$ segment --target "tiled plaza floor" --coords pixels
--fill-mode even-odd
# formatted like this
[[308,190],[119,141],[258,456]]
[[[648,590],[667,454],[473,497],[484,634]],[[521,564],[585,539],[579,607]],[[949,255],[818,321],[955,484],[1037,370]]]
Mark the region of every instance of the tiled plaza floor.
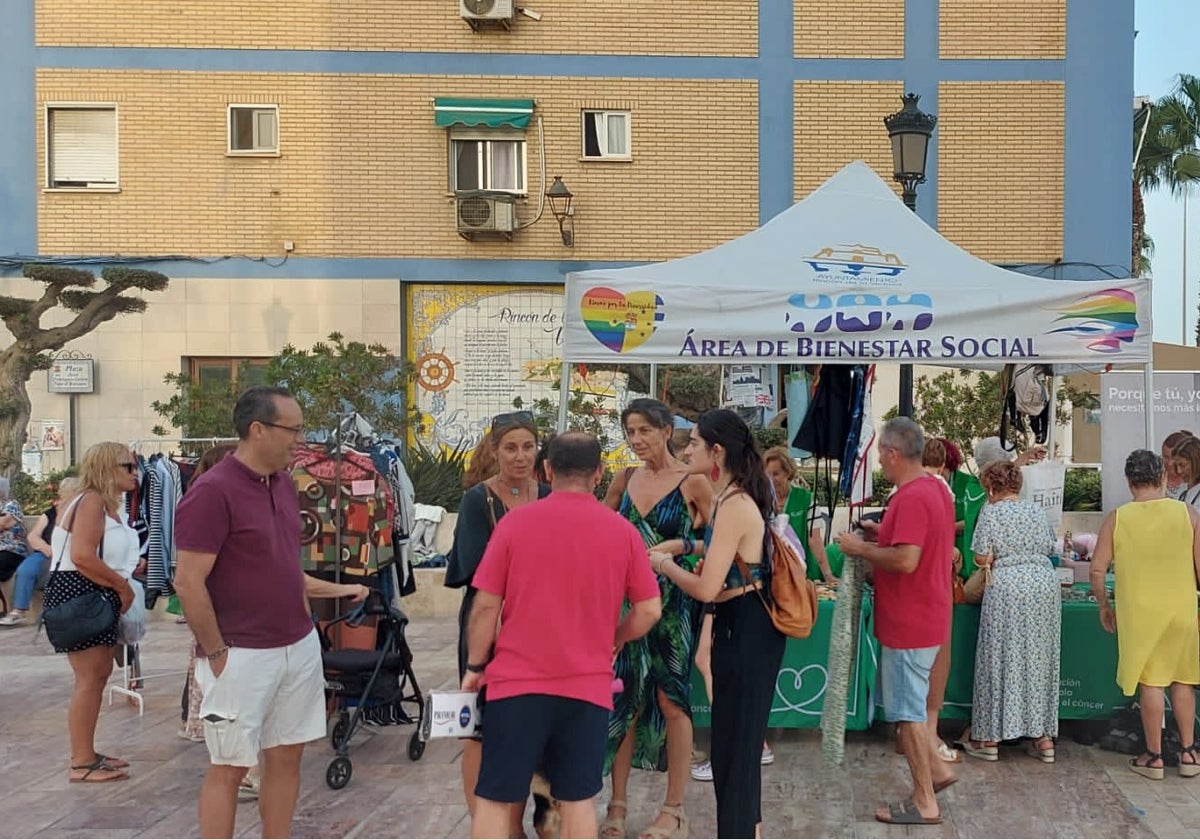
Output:
[[[971,759],[959,766],[961,781],[940,796],[945,822],[937,827],[907,829],[874,823],[871,814],[884,797],[895,799],[905,790],[905,765],[889,743],[867,735],[850,735],[845,767],[831,767],[821,762],[819,736],[814,732],[771,732],[777,763],[764,769],[764,836],[897,837],[1200,837],[1200,779],[1151,782],[1127,772],[1124,757],[1061,740],[1058,764],[1045,766],[1015,750],[990,765]],[[30,628],[0,629],[0,762],[5,771],[0,806],[0,835],[8,837],[197,837],[196,797],[207,761],[204,746],[178,738],[181,675],[147,680],[145,715],[141,717],[120,698],[100,716],[98,747],[132,760],[130,781],[96,785],[67,784],[66,713],[72,678],[65,658],[54,655],[44,637],[32,644]],[[309,747],[293,834],[303,837],[468,837],[470,832],[460,789],[457,742],[434,741],[418,763],[407,759],[407,745],[412,727],[385,727],[353,744],[354,777],[344,791],[331,791],[323,780],[332,751],[327,741]],[[442,620],[415,622],[408,635],[422,689],[450,687],[454,681],[454,623]],[[154,621],[142,651],[147,675],[183,669],[190,633],[168,620]],[[635,771],[631,786],[630,832],[633,836],[652,819],[665,789],[665,776]],[[692,783],[686,803],[694,838],[715,835],[715,807],[708,784]],[[238,834],[255,837],[261,832],[255,805],[246,803],[239,808]]]

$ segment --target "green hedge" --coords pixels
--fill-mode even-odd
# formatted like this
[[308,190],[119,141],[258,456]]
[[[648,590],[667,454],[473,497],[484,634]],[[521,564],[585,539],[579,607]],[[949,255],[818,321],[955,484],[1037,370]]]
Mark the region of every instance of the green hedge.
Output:
[[1101,475],[1099,470],[1091,468],[1073,468],[1066,471],[1064,490],[1063,507],[1064,511],[1101,511]]

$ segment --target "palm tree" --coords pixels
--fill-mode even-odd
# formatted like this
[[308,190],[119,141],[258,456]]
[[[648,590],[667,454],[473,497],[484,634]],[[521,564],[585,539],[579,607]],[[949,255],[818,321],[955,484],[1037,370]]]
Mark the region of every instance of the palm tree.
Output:
[[[1183,197],[1186,217],[1187,198],[1194,182],[1200,179],[1200,77],[1181,73],[1171,93],[1140,109],[1135,116],[1134,127],[1135,158],[1133,176],[1133,269],[1140,276],[1149,270],[1149,256],[1153,247],[1145,233],[1145,220],[1142,198],[1142,192],[1168,188],[1173,196]],[[1196,341],[1200,345],[1200,322],[1196,328]]]

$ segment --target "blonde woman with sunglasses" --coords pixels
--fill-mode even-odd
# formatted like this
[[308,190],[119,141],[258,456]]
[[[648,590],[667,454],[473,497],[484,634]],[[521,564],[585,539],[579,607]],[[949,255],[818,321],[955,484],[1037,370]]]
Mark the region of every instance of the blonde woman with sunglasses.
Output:
[[76,677],[67,719],[71,749],[69,781],[80,783],[110,782],[128,778],[128,762],[101,754],[95,750],[95,733],[104,688],[113,668],[119,616],[128,610],[135,596],[129,580],[138,562],[138,538],[121,513],[121,496],[136,487],[136,460],[128,447],[115,441],[95,444],[85,453],[79,472],[79,495],[64,509],[52,535],[51,574],[44,593],[46,611],[88,592],[99,592],[113,606],[112,624],[107,630],[74,646],[55,650],[66,654]]

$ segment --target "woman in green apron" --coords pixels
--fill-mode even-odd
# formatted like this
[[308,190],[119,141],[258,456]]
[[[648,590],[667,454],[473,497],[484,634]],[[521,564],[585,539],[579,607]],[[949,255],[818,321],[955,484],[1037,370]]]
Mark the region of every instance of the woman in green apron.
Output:
[[781,512],[788,516],[794,531],[807,547],[807,576],[811,579],[834,584],[841,569],[840,561],[836,571],[831,568],[823,533],[810,525],[810,515],[814,499],[813,491],[797,482],[799,477],[795,462],[786,448],[780,446],[768,450],[763,456],[764,466],[774,488],[777,501],[782,508]]

